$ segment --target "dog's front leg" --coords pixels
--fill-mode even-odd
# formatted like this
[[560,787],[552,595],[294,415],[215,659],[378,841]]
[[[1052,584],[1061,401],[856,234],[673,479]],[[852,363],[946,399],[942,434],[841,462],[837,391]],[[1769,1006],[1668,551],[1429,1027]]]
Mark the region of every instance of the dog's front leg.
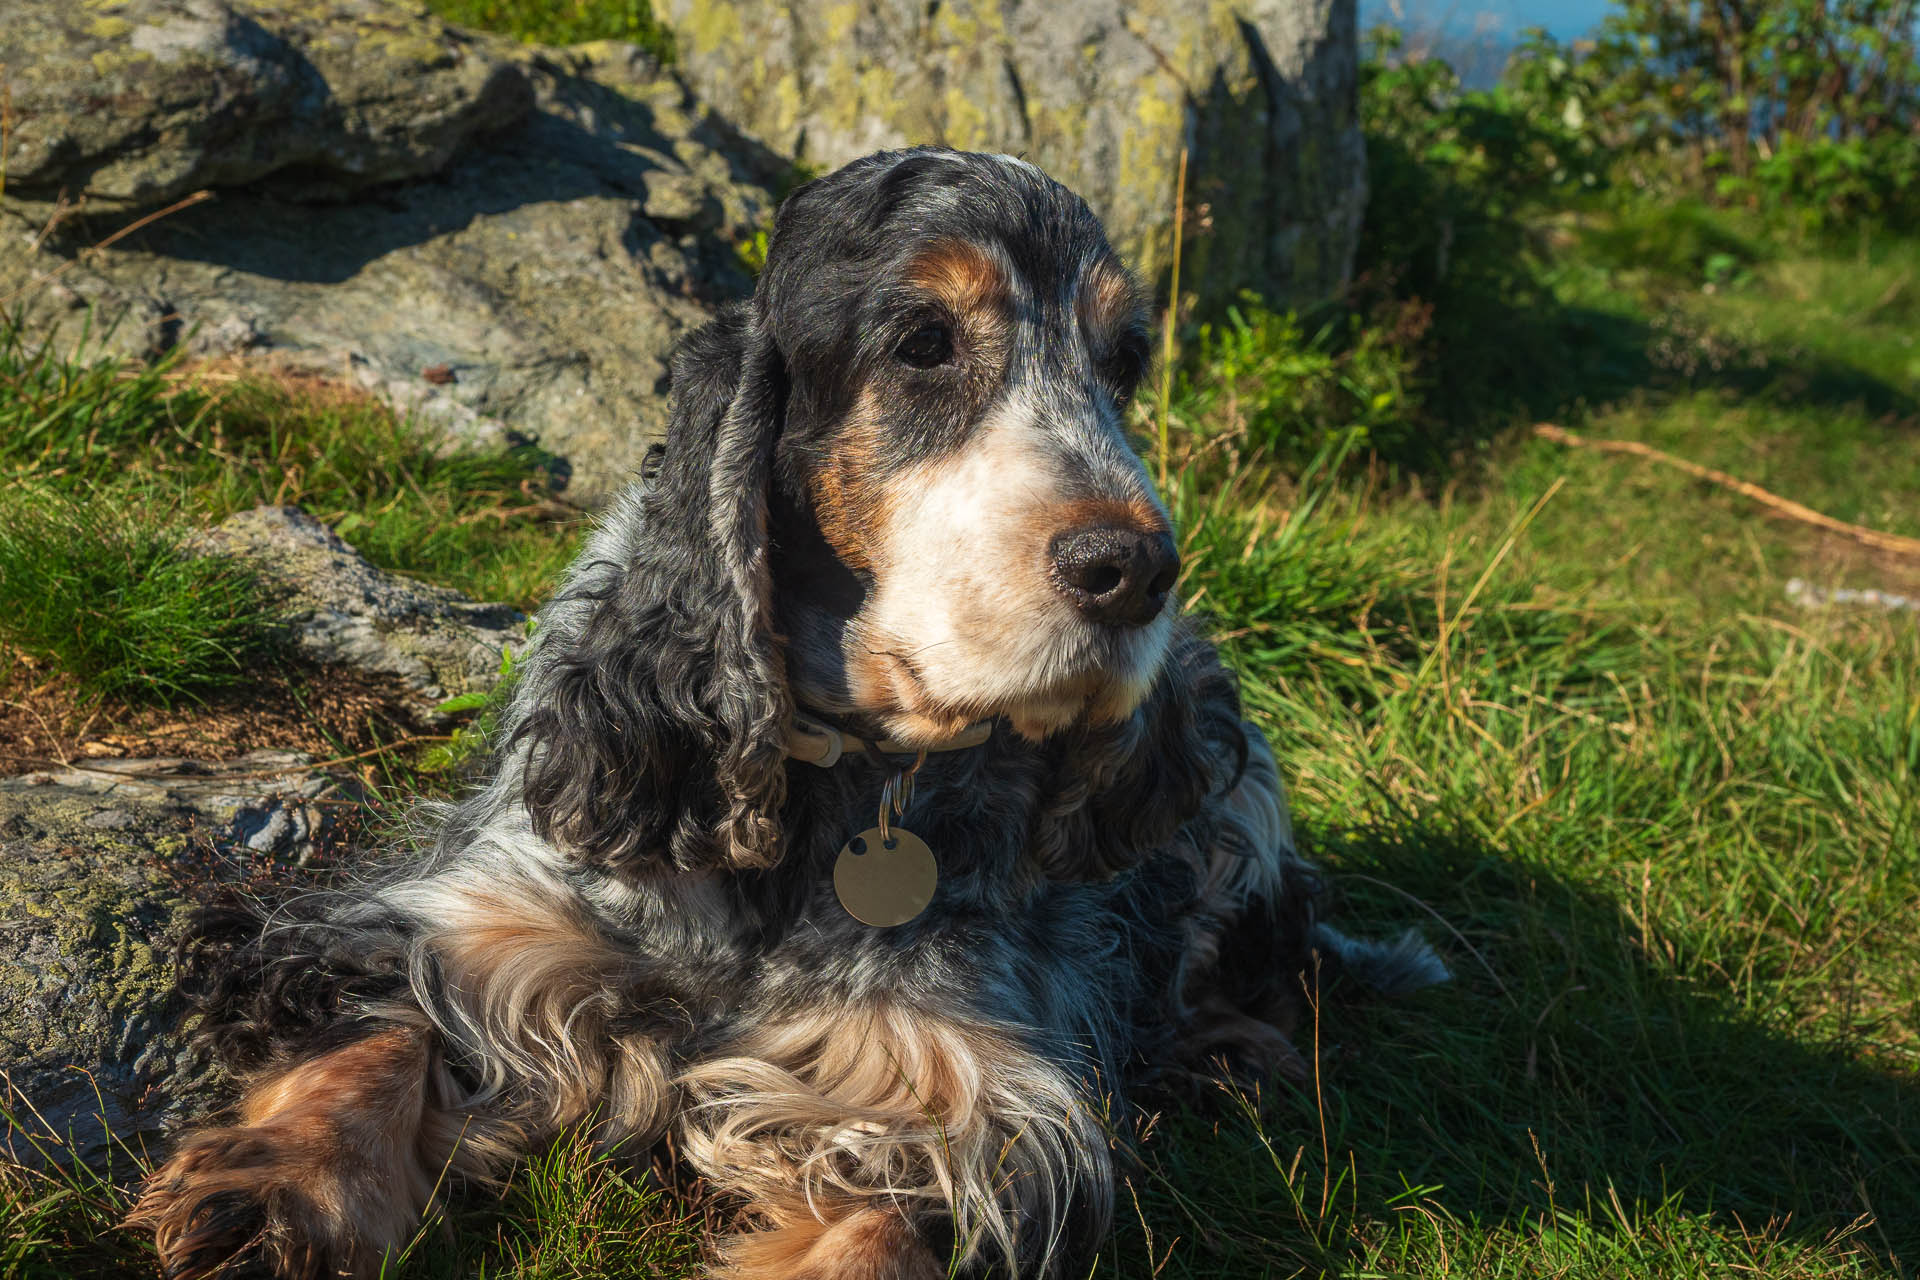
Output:
[[665,1051],[656,1037],[616,1022],[635,986],[629,960],[580,909],[533,881],[461,872],[394,884],[316,927],[336,936],[334,945],[396,954],[414,1000],[328,1029],[321,1045],[254,1078],[229,1126],[190,1133],[148,1183],[129,1224],[153,1231],[170,1278],[209,1276],[230,1261],[247,1261],[281,1278],[370,1277],[416,1234],[437,1185],[491,1180],[534,1142],[591,1119],[608,1142],[656,1133],[667,1104]]
[[997,1263],[1044,1275],[1066,1242],[1070,1221],[1097,1228],[1111,1206],[1111,1156],[1085,1074],[1038,1052],[1012,1030],[881,1001],[861,1001],[793,1011],[750,1028],[718,1056],[691,1065],[678,1080],[693,1104],[682,1113],[682,1149],[711,1184],[744,1198],[761,1228],[721,1243],[718,1271],[727,1280],[932,1280],[953,1270]]
[[210,1275],[231,1263],[250,1263],[280,1277],[374,1276],[388,1252],[404,1247],[417,1231],[444,1169],[460,1163],[461,1121],[444,1106],[445,1080],[429,1030],[391,1024],[369,1024],[357,1038],[264,1075],[243,1095],[235,1125],[193,1132],[150,1180],[128,1223],[153,1231],[165,1274],[173,1280]]

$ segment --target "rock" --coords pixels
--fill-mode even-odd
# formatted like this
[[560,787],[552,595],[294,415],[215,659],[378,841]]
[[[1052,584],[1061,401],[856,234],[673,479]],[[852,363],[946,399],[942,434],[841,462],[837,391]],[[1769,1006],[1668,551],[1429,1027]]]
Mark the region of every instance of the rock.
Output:
[[203,553],[235,556],[248,562],[275,594],[302,653],[319,664],[399,677],[420,697],[423,714],[448,697],[488,689],[500,676],[503,653],[520,653],[527,644],[526,616],[508,606],[473,602],[457,592],[380,570],[320,521],[297,508],[267,506],[240,513],[189,540],[189,548]]
[[1274,302],[1301,305],[1322,300],[1345,283],[1367,191],[1357,97],[1358,50],[1355,0],[1236,0],[1197,4],[1166,0],[1093,0],[1069,5],[1024,0],[906,0],[821,4],[776,0],[666,0],[683,71],[696,90],[769,148],[825,170],[878,148],[929,142],[1024,155],[1085,196],[1122,250],[1148,279],[1159,279],[1169,264],[1178,155],[1183,142],[1191,146],[1184,288],[1216,301],[1249,287]]
[[6,169],[10,194],[51,198],[62,188],[86,192],[88,199],[141,208],[165,203],[202,187],[239,185],[275,176],[286,193],[332,194],[435,172],[474,134],[511,123],[528,112],[532,96],[524,73],[507,55],[511,43],[450,28],[419,3],[350,0],[14,0],[0,29],[0,63],[9,69],[14,116]]
[[33,1160],[32,1139],[53,1136],[96,1167],[124,1143],[131,1150],[207,1095],[209,1071],[186,1053],[174,1029],[172,949],[189,909],[215,885],[257,879],[265,866],[304,858],[335,831],[326,802],[359,798],[352,780],[304,770],[304,755],[257,752],[217,766],[182,760],[118,760],[0,780],[0,1065],[0,1099],[21,1129],[0,1118],[0,1155]]
[[[360,190],[351,201],[310,203],[312,168],[300,164],[166,217],[98,251],[91,248],[127,225],[128,217],[66,216],[17,199],[13,173],[0,206],[0,299],[18,293],[31,332],[138,357],[170,349],[349,379],[398,404],[437,437],[483,444],[524,436],[560,458],[570,500],[588,505],[622,485],[665,428],[668,355],[678,337],[752,282],[733,247],[764,226],[773,205],[763,180],[780,166],[697,108],[681,85],[629,45],[599,44],[569,50],[509,49],[534,104],[517,126],[470,141],[435,175]],[[286,19],[264,4],[243,6],[250,22],[284,42],[296,32],[314,48],[346,40],[371,13],[416,11],[371,0],[317,0]],[[341,148],[350,123],[318,99],[295,104],[326,128]],[[67,0],[24,0],[40,27],[84,6]],[[114,20],[159,23],[160,0],[144,8],[128,0]],[[135,152],[147,144],[132,130],[118,144]],[[491,46],[471,45],[470,58],[495,57]],[[324,170],[320,186],[339,187],[339,173]],[[97,152],[89,164],[111,169],[111,155]],[[413,81],[395,82],[394,93],[415,94]],[[66,172],[38,159],[39,172]]]

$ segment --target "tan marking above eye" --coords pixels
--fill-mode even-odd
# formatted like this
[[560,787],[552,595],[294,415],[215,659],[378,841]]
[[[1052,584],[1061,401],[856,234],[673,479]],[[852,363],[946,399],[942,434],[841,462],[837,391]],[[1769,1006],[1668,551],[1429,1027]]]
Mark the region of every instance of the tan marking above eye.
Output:
[[1130,274],[1114,258],[1102,258],[1091,265],[1081,278],[1077,306],[1082,324],[1093,334],[1109,340],[1120,333],[1132,322],[1143,306],[1138,287]]
[[918,255],[908,267],[905,279],[928,292],[960,322],[1004,320],[1011,298],[1011,283],[997,257],[985,247],[962,239],[942,239]]

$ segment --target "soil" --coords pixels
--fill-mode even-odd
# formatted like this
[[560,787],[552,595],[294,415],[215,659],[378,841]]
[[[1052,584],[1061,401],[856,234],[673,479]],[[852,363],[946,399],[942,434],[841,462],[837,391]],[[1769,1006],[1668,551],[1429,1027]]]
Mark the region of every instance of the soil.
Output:
[[267,669],[256,678],[210,694],[201,703],[177,703],[169,707],[143,706],[82,695],[70,678],[38,666],[22,655],[0,651],[0,775],[108,758],[188,757],[215,762],[266,749],[300,751],[320,761],[336,760],[426,735],[402,684],[396,679],[288,663]]

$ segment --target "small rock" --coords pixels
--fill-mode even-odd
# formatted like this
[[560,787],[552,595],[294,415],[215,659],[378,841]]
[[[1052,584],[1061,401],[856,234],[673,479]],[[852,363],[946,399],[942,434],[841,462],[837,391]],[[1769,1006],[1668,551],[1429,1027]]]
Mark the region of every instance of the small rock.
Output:
[[189,545],[200,553],[234,556],[250,563],[279,598],[302,653],[321,664],[401,678],[418,697],[417,712],[430,717],[434,705],[454,695],[487,689],[498,679],[504,653],[519,654],[527,644],[525,615],[508,606],[472,602],[460,593],[379,570],[324,524],[296,507],[267,506],[236,514],[213,529],[196,536]]
[[135,818],[124,810],[112,809],[104,809],[94,812],[83,821],[88,828],[96,830],[123,830],[134,825]]

